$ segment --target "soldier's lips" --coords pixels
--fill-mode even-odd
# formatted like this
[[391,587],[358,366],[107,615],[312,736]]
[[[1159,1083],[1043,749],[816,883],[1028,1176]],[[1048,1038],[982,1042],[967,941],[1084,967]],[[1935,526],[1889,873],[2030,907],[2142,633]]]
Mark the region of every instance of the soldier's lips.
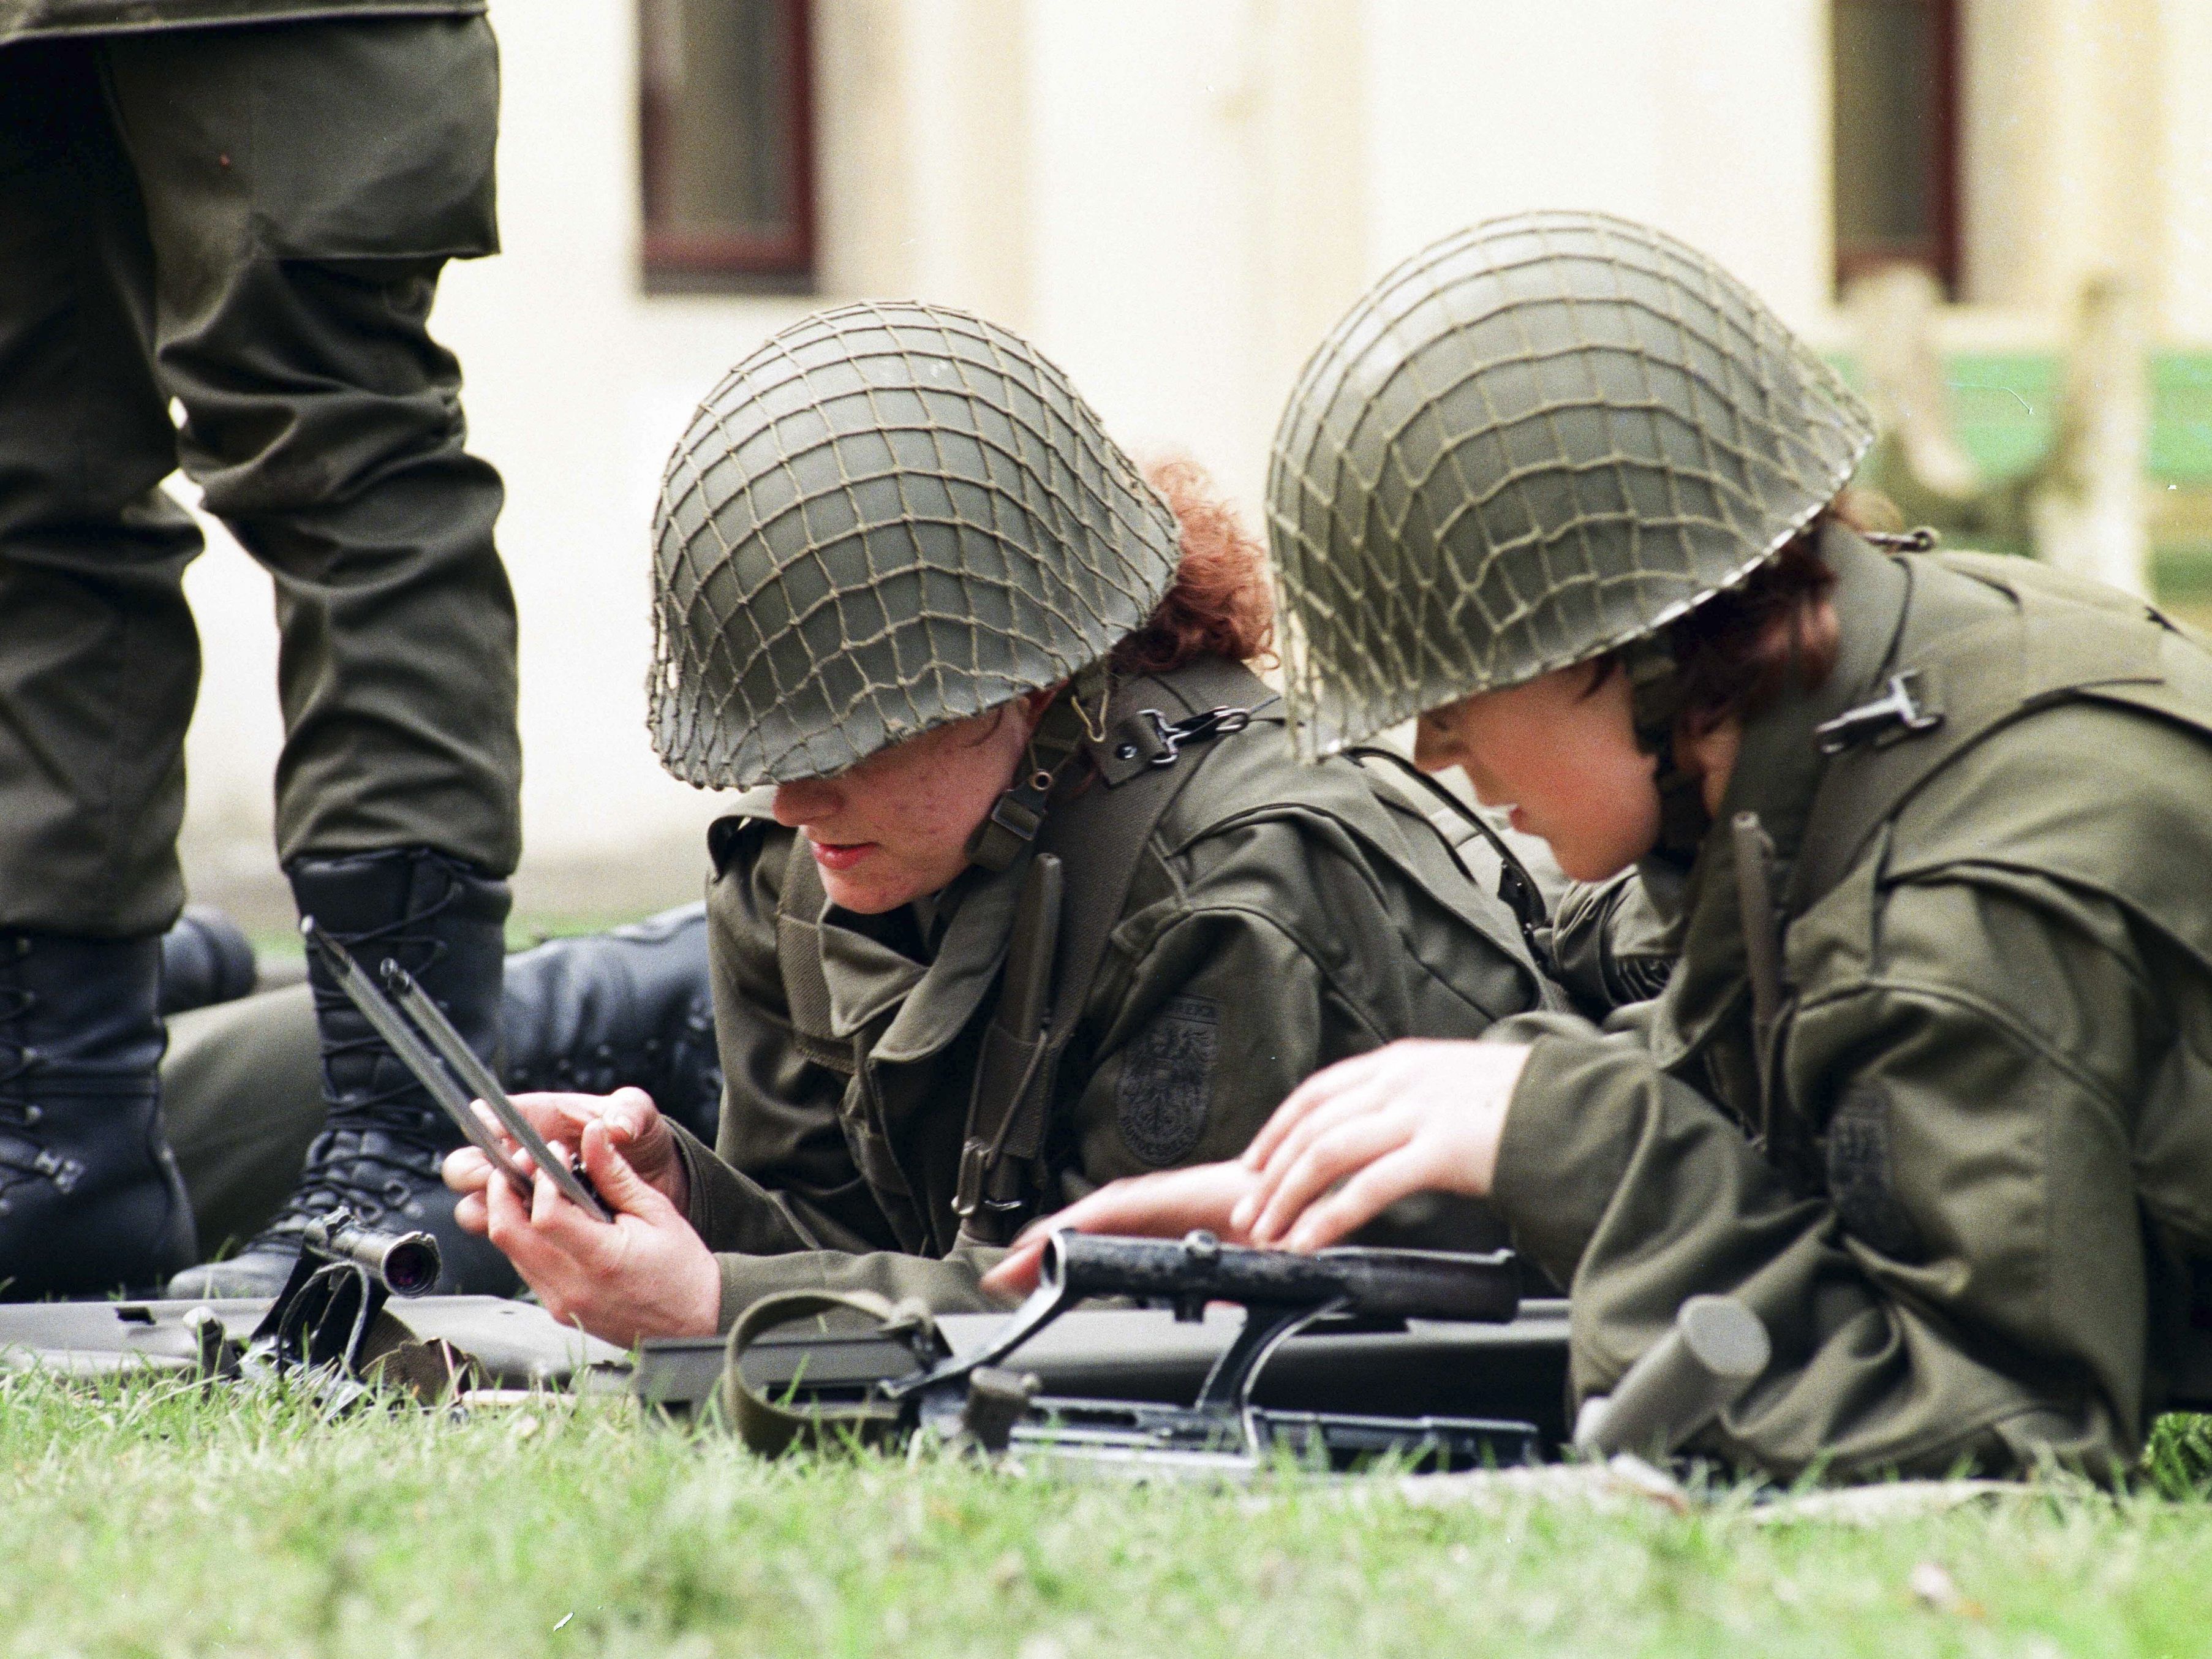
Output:
[[841,872],[852,869],[881,845],[872,842],[846,844],[827,843],[814,841],[809,837],[809,848],[818,865],[826,870]]
[[1510,827],[1517,832],[1527,834],[1533,833],[1529,829],[1523,810],[1516,805],[1509,810],[1508,821]]

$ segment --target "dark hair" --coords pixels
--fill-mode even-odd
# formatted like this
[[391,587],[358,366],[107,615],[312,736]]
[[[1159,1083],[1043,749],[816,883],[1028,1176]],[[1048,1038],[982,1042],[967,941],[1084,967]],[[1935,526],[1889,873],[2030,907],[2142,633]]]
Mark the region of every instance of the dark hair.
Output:
[[1700,737],[1729,720],[1750,718],[1774,702],[1794,681],[1802,691],[1818,688],[1833,670],[1838,650],[1838,626],[1828,597],[1836,578],[1817,553],[1822,531],[1832,521],[1859,531],[1883,527],[1898,514],[1884,498],[1848,490],[1824,508],[1773,556],[1739,585],[1705,601],[1667,629],[1682,698],[1681,725],[1689,736]]
[[1273,606],[1260,541],[1247,531],[1201,466],[1179,457],[1153,463],[1144,469],[1146,477],[1165,499],[1180,526],[1181,557],[1174,584],[1146,624],[1115,647],[1108,659],[1116,676],[1172,673],[1203,654],[1247,661],[1270,651],[1273,633]]

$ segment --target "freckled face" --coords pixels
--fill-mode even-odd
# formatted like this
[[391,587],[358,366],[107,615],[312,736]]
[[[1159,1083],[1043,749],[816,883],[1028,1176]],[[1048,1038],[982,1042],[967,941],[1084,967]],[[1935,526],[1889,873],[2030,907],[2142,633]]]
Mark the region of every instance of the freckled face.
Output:
[[1658,837],[1660,810],[1653,758],[1636,745],[1628,677],[1618,672],[1602,675],[1595,664],[1582,664],[1510,688],[1480,693],[1430,711],[1417,724],[1415,761],[1425,771],[1462,767],[1485,805],[1510,805],[1513,827],[1546,840],[1567,876],[1596,881],[1616,872],[1651,850]]
[[890,747],[832,776],[778,785],[773,807],[777,822],[802,830],[831,902],[857,914],[880,914],[942,889],[966,867],[968,842],[1012,778],[1036,719],[1051,695],[1042,691],[981,715],[939,727]]

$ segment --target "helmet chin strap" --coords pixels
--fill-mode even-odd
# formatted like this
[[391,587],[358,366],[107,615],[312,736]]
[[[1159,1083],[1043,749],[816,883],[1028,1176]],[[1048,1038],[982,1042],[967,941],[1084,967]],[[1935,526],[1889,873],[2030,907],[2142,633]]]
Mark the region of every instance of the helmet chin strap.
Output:
[[1703,799],[1703,778],[1683,770],[1678,762],[1674,740],[1683,702],[1673,652],[1663,636],[1654,635],[1634,641],[1620,649],[1620,660],[1630,680],[1634,734],[1639,749],[1656,758],[1655,782],[1661,805],[1660,831],[1652,855],[1686,871],[1712,822]]

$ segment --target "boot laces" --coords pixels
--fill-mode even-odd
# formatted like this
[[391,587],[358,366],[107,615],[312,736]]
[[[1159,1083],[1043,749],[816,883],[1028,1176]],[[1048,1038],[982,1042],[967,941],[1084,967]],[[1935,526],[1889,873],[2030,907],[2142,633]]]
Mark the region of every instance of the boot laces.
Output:
[[386,1211],[402,1208],[418,1190],[438,1185],[447,1139],[436,1133],[444,1121],[418,1111],[386,1115],[370,1121],[357,1109],[333,1112],[330,1124],[310,1149],[300,1182],[282,1208],[247,1249],[280,1241],[291,1249],[306,1224],[343,1205],[363,1224],[374,1226]]
[[[350,954],[367,958],[360,947],[384,944],[387,955],[419,979],[448,952],[447,941],[422,927],[453,905],[461,895],[460,884],[452,882],[441,896],[420,910],[357,933],[331,933],[330,938]],[[323,1056],[325,1079],[345,1057],[365,1054],[387,1064],[369,1066],[368,1074],[374,1079],[380,1071],[392,1079],[382,1086],[350,1095],[331,1112],[333,1127],[345,1116],[374,1114],[377,1109],[417,1096],[420,1086],[372,1030],[329,1044]],[[343,993],[317,980],[313,989],[319,1018],[325,1009],[352,1010]]]

